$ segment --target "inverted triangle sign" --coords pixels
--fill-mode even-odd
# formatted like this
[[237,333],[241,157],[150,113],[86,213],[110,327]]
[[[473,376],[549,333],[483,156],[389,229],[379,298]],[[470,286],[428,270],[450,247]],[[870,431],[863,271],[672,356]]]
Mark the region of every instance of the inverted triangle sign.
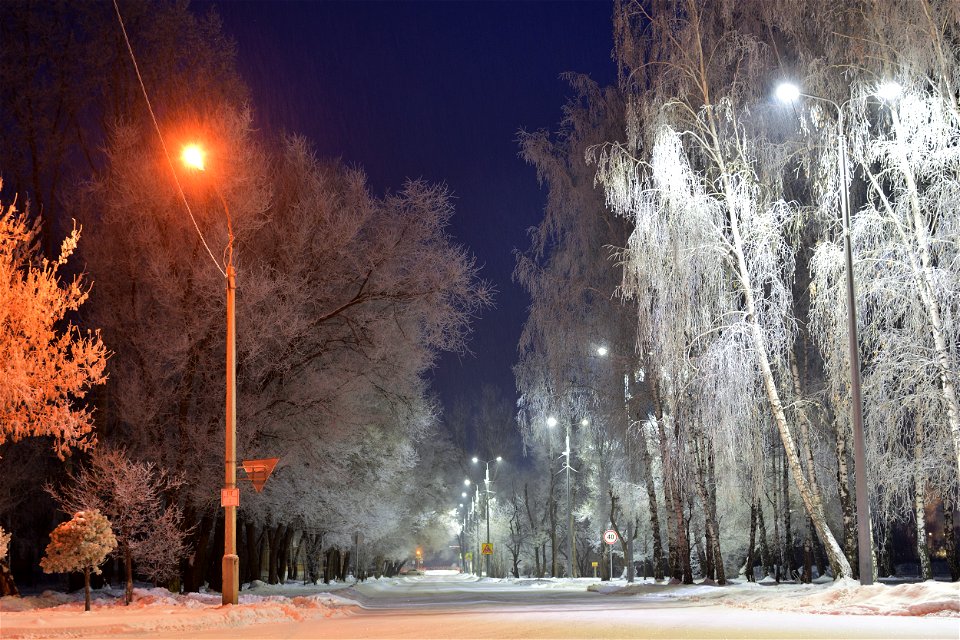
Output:
[[263,486],[278,462],[280,458],[269,458],[271,459],[245,460],[242,463],[244,470],[251,481],[256,492],[261,492]]

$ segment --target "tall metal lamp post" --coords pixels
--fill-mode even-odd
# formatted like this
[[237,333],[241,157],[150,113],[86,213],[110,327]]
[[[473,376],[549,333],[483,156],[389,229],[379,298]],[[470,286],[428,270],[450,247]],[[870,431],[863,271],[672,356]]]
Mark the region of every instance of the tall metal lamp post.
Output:
[[[572,509],[571,486],[571,424],[568,420],[566,427],[565,442],[565,450],[563,454],[565,458],[566,484],[566,498],[568,514],[568,539],[567,572],[568,577],[575,577],[574,572],[576,564],[574,537],[574,519]],[[547,420],[547,426],[551,428],[555,427],[558,423],[557,419],[551,416]],[[582,419],[580,425],[585,426],[589,425],[588,419]]]
[[[236,457],[236,385],[235,272],[233,261],[234,236],[229,208],[225,199],[217,186],[212,184],[225,212],[228,230],[228,244],[225,254],[226,264],[226,383],[225,448],[224,488],[221,493],[221,503],[225,511],[224,540],[224,554],[222,560],[222,604],[238,604],[239,588],[239,559],[236,548],[236,512],[239,501],[239,491],[236,485],[237,462]],[[181,159],[188,168],[200,171],[205,171],[204,150],[197,145],[187,145],[182,152]]]
[[[484,462],[486,468],[484,481],[485,487],[485,500],[484,507],[486,518],[486,543],[490,544],[490,515],[489,506],[490,486],[491,482],[490,475],[490,462],[502,462],[502,457],[498,456],[493,460],[481,461],[477,456],[473,456],[471,461],[475,464]],[[490,576],[490,561],[491,557],[488,553],[486,557],[486,574],[489,579]]]
[[[849,203],[849,178],[847,172],[847,148],[844,129],[844,108],[850,101],[839,104],[830,99],[803,93],[798,86],[790,83],[781,83],[776,90],[776,97],[781,102],[791,104],[803,97],[831,105],[836,111],[837,130],[839,187],[843,237],[844,241],[848,343],[850,370],[851,400],[851,419],[854,437],[855,485],[858,537],[858,563],[861,585],[873,585],[873,564],[870,529],[870,515],[867,488],[860,366],[852,251]],[[901,93],[901,86],[894,82],[887,82],[880,86],[874,95],[885,101],[895,100]]]

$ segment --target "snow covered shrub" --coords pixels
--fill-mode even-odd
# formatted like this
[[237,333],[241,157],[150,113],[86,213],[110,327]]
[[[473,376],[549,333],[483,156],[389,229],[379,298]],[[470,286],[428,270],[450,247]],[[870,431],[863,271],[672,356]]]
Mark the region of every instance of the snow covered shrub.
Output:
[[11,534],[6,532],[0,526],[0,597],[11,595],[19,595],[19,594],[14,582],[13,577],[5,560],[8,551]]
[[77,472],[69,474],[66,483],[58,489],[48,487],[47,491],[60,505],[64,512],[71,513],[82,510],[97,510],[105,515],[111,523],[117,542],[117,552],[124,562],[126,577],[125,601],[128,605],[132,601],[134,564],[138,574],[152,581],[159,582],[176,575],[180,561],[186,554],[185,539],[188,531],[184,529],[182,508],[167,497],[184,483],[179,476],[172,476],[153,463],[132,460],[125,450],[100,446],[94,451],[89,462]]
[[96,509],[88,511],[78,511],[70,521],[60,524],[50,535],[50,542],[46,549],[46,555],[41,561],[41,566],[46,573],[84,571],[85,611],[90,611],[90,572],[100,573],[99,566],[118,545],[109,521]]

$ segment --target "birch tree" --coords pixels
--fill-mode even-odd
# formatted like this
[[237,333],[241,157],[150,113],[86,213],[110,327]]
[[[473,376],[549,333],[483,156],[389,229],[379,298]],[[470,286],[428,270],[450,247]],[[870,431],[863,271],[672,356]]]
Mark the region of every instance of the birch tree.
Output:
[[[762,75],[767,58],[762,43],[750,33],[756,17],[725,2],[705,7],[691,1],[673,4],[635,2],[622,5],[615,17],[619,58],[629,102],[630,145],[610,148],[600,156],[600,178],[606,187],[608,203],[619,213],[638,219],[632,240],[633,256],[659,244],[676,248],[678,260],[702,261],[706,283],[693,282],[694,291],[711,288],[717,293],[697,306],[716,337],[704,347],[713,370],[725,374],[718,378],[742,392],[721,394],[726,413],[746,416],[744,408],[765,402],[779,433],[798,491],[838,578],[851,576],[851,569],[826,522],[823,506],[811,491],[797,449],[793,428],[784,409],[780,382],[794,334],[790,288],[794,255],[788,239],[797,211],[779,196],[776,160],[753,127],[747,128],[749,108],[760,101],[758,87],[747,80]],[[750,421],[722,420],[721,425],[751,425]],[[630,149],[643,149],[644,158],[635,158]]]

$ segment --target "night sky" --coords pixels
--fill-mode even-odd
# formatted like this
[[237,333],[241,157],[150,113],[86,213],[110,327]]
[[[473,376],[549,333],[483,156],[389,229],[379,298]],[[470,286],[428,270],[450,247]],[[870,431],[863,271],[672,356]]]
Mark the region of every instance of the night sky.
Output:
[[[269,134],[285,131],[303,134],[313,143],[318,154],[363,167],[376,193],[398,189],[408,177],[446,183],[456,197],[452,233],[477,256],[483,278],[497,286],[496,306],[477,321],[470,345],[473,356],[445,355],[434,372],[434,386],[445,406],[486,381],[500,386],[509,399],[516,395],[512,371],[528,297],[511,279],[515,250],[528,247],[526,229],[538,223],[546,199],[533,169],[517,157],[517,130],[556,129],[570,88],[559,74],[569,71],[585,73],[602,84],[613,83],[611,2],[411,2],[407,3],[315,2],[214,2],[224,21],[224,31],[237,40],[239,69],[252,90],[257,126]],[[207,3],[194,5],[201,12]]]

